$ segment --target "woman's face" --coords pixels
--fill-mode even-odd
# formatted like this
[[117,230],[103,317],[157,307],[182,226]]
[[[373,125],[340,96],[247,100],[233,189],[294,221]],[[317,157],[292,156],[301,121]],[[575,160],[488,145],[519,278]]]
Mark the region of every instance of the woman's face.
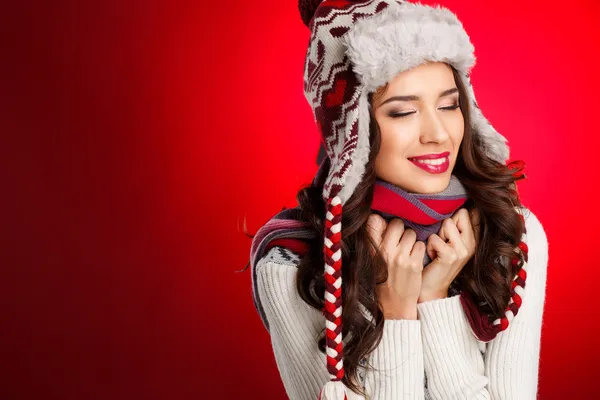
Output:
[[[372,104],[375,118],[379,125],[381,134],[381,146],[375,160],[375,169],[378,178],[396,185],[409,192],[426,194],[439,193],[448,187],[464,132],[464,118],[458,102],[459,94],[450,65],[440,62],[423,64],[399,74],[389,82],[388,88],[384,92],[380,89],[374,96]],[[432,157],[429,165],[410,160],[415,157]]]

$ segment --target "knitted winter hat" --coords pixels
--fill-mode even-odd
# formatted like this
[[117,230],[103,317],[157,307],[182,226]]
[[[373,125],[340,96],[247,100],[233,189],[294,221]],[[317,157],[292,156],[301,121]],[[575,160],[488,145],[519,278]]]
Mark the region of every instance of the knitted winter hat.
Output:
[[331,379],[321,391],[319,399],[345,399],[345,386],[340,382],[344,375],[341,321],[342,317],[341,226],[343,207],[363,177],[370,150],[369,135],[370,117],[368,95],[403,71],[427,62],[444,62],[453,66],[458,72],[467,92],[471,106],[473,132],[480,137],[484,152],[493,159],[505,164],[509,154],[505,138],[495,130],[481,112],[476,102],[469,76],[470,70],[475,64],[474,48],[460,21],[450,10],[439,6],[433,7],[399,0],[299,0],[299,8],[303,21],[311,31],[304,67],[304,92],[312,110],[331,164],[322,194],[326,207],[324,255],[325,259],[325,287],[326,345],[327,366]]

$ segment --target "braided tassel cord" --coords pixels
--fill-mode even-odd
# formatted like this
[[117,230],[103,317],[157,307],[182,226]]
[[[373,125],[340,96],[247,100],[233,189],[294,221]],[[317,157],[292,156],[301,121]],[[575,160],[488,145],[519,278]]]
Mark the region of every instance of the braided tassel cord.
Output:
[[341,238],[342,205],[339,196],[328,199],[325,223],[324,248],[325,272],[324,276],[325,280],[324,306],[323,313],[326,319],[326,353],[327,367],[331,380],[324,385],[319,395],[319,400],[347,400],[346,387],[340,380],[344,377],[343,356],[342,327],[342,261]]
[[[463,291],[460,298],[464,310],[471,327],[473,334],[481,341],[488,342],[495,338],[497,334],[507,329],[511,321],[517,314],[521,305],[525,289],[527,274],[528,248],[526,241],[527,236],[525,231],[518,246],[523,255],[523,265],[513,280],[512,284],[511,297],[507,306],[503,317],[495,319],[491,324],[486,316],[481,314],[470,293]],[[515,254],[511,260],[513,266],[519,262],[520,258]],[[524,217],[520,212],[519,216],[525,224]]]

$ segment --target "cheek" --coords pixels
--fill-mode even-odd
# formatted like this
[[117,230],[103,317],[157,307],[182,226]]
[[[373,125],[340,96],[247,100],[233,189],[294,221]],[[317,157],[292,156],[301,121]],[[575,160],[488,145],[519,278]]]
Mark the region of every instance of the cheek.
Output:
[[464,135],[464,129],[462,126],[456,130],[453,134],[452,136],[452,140],[454,144],[457,148],[459,147],[463,139]]
[[462,116],[457,117],[455,121],[452,121],[451,125],[449,128],[449,134],[453,143],[458,147],[462,141],[464,134],[464,120]]
[[389,123],[384,126],[380,124],[381,134],[381,139],[380,154],[385,155],[388,157],[402,158],[406,158],[411,145],[413,136],[410,128],[404,126],[400,128],[399,124]]
[[394,179],[399,170],[406,168],[404,162],[408,162],[407,158],[409,149],[409,142],[406,138],[406,134],[405,130],[399,131],[398,127],[390,124],[385,127],[380,124],[381,136],[381,142],[380,149],[375,160],[375,169],[378,176],[389,179]]

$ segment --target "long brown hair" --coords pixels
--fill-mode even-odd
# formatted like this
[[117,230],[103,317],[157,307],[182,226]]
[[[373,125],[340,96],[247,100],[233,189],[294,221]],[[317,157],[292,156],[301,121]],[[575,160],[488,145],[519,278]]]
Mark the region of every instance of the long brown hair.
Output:
[[[520,160],[504,164],[497,162],[486,155],[479,136],[474,132],[471,124],[469,98],[456,69],[452,68],[456,85],[459,90],[459,102],[465,123],[463,138],[453,172],[466,188],[469,200],[462,206],[470,210],[476,207],[480,214],[480,235],[478,249],[456,278],[460,290],[468,291],[479,306],[479,310],[493,320],[503,315],[510,298],[512,280],[523,264],[522,254],[517,254],[522,260],[514,266],[510,261],[524,231],[523,223],[515,209],[521,206],[515,182],[523,178],[524,163]],[[360,360],[367,357],[378,345],[382,337],[385,320],[382,308],[377,298],[376,285],[387,281],[387,266],[380,253],[373,257],[370,250],[374,245],[367,231],[366,223],[370,214],[376,177],[374,163],[381,144],[380,129],[371,110],[370,139],[370,154],[363,178],[344,206],[342,218],[342,272],[343,336],[346,343],[344,347],[344,384],[353,391],[368,398],[358,380],[357,374]],[[297,194],[302,219],[309,222],[316,235],[309,244],[309,252],[299,261],[296,285],[299,294],[304,301],[319,311],[324,307],[324,264],[323,253],[325,205],[322,197],[323,181],[301,188]],[[320,351],[325,352],[324,328],[317,342]],[[387,89],[386,85],[369,97],[371,102]],[[360,306],[364,306],[372,315],[373,321],[367,319]],[[367,364],[365,368],[373,368]]]

